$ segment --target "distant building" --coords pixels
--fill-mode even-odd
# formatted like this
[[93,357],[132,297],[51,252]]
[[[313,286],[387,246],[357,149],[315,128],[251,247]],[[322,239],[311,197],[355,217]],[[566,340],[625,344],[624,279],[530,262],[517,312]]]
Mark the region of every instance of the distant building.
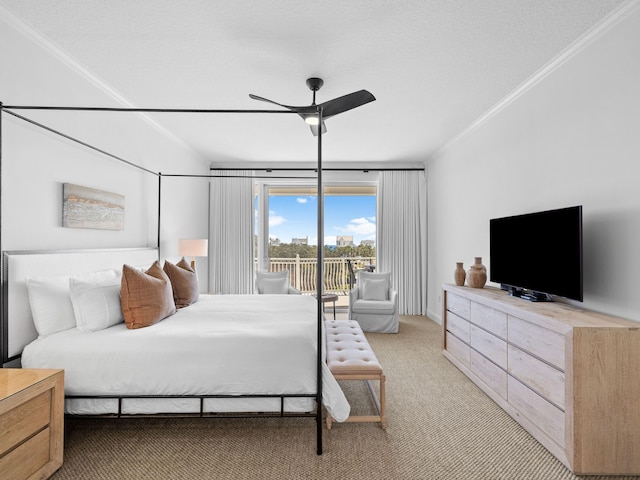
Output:
[[337,236],[336,239],[336,246],[339,247],[354,246],[353,240],[353,236]]
[[374,247],[375,245],[375,241],[373,240],[362,240],[360,244],[362,246],[367,246]]
[[309,243],[309,236],[302,238],[292,238],[292,239],[291,243],[295,245],[308,245]]

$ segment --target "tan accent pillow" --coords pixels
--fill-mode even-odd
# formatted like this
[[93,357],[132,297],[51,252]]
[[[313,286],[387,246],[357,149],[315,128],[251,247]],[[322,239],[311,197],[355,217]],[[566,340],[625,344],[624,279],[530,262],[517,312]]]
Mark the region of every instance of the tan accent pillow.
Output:
[[167,261],[164,264],[164,270],[171,282],[173,292],[173,296],[176,308],[180,309],[196,302],[199,298],[198,282],[196,273],[183,257],[177,264],[173,264]]
[[121,286],[121,305],[124,318],[127,328],[132,329],[147,327],[175,313],[176,310],[172,292],[171,282],[160,266],[157,260],[145,273],[128,265],[123,266]]

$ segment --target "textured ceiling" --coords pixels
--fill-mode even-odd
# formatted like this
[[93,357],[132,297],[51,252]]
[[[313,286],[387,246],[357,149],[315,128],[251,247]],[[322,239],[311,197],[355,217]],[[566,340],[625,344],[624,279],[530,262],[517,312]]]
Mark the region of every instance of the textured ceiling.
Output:
[[[364,88],[373,93],[378,100],[327,120],[328,133],[323,137],[323,151],[326,162],[423,162],[626,1],[622,0],[425,0],[384,1],[364,0],[310,2],[277,0],[254,1],[248,0],[137,1],[123,0],[0,0],[6,12],[28,25],[131,104],[140,107],[259,109],[272,107],[248,98],[250,92],[288,105],[309,105],[313,96],[304,83],[309,76],[320,76],[326,82],[316,97],[319,103]],[[155,116],[157,122],[202,153],[205,162],[253,161],[305,161],[315,159],[315,139],[303,121],[295,115],[251,115],[227,114],[214,116],[178,115]],[[8,103],[52,104],[52,99],[30,92],[20,99],[2,99]]]

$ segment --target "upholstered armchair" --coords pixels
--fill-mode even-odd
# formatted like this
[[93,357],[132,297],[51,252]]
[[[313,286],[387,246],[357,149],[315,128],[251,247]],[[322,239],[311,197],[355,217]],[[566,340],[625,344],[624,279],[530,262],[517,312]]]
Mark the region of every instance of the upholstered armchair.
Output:
[[258,294],[301,294],[300,291],[290,285],[289,276],[289,270],[283,270],[278,272],[266,272],[260,271],[256,272],[256,290]]
[[398,333],[399,321],[397,291],[393,290],[390,283],[391,273],[376,273],[360,271],[357,276],[356,284],[349,292],[349,318],[358,321],[362,330],[367,332]]

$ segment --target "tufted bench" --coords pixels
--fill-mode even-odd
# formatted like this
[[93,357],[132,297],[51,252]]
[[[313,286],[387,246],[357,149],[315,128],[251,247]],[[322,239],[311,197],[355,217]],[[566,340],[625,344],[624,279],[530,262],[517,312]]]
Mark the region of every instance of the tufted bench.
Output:
[[[380,422],[381,427],[385,429],[385,378],[382,367],[371,348],[357,321],[353,320],[325,321],[327,345],[326,355],[328,367],[337,380],[362,380],[366,382],[375,404],[378,415],[360,416],[350,416],[346,422]],[[371,380],[379,380],[379,398],[371,384]],[[333,421],[331,415],[327,414],[327,428],[330,429]]]

